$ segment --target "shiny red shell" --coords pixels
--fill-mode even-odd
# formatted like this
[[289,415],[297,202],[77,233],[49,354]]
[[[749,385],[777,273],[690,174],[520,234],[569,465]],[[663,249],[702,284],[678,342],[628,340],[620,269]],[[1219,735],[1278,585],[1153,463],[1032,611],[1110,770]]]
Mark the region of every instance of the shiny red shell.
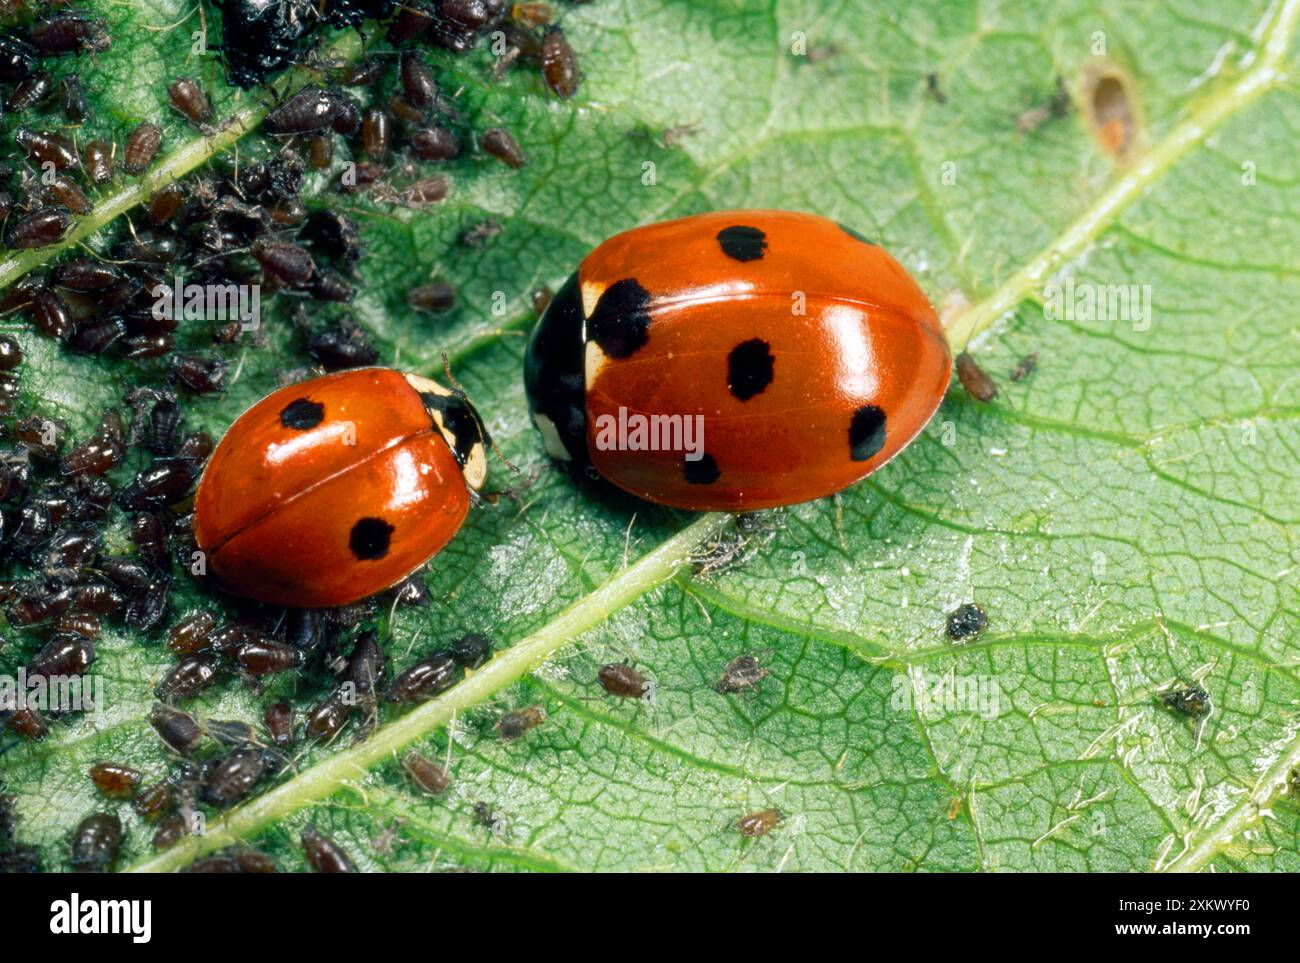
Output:
[[228,592],[278,605],[307,608],[343,606],[396,583],[439,551],[459,530],[470,505],[469,489],[453,451],[432,420],[425,401],[400,372],[369,367],[333,374],[281,388],[252,406],[236,420],[214,452],[201,479],[195,499],[195,535],[211,576]]
[[[886,464],[920,432],[938,407],[950,379],[950,351],[933,308],[908,272],[883,249],[833,221],[807,214],[775,211],[732,211],[704,214],[638,228],[610,238],[590,253],[548,307],[530,342],[524,375],[533,416],[553,456],[590,465],[615,485],[649,501],[695,510],[745,511],[802,502],[837,492]],[[685,445],[687,422],[702,429],[702,444]],[[636,416],[647,430],[635,437]],[[653,451],[654,439],[670,442]]]

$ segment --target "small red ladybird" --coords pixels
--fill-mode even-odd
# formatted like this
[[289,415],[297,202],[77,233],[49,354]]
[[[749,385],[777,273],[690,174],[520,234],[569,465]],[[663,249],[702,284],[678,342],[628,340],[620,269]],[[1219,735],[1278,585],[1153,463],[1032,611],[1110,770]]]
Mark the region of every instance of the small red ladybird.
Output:
[[252,406],[237,419],[214,452],[201,479],[195,499],[194,534],[214,580],[227,591],[264,602],[298,608],[340,607],[394,585],[437,553],[461,528],[473,496],[485,483],[487,434],[477,413],[464,395],[420,376],[374,367],[348,370],[281,388]]
[[883,466],[919,433],[937,409],[950,378],[951,354],[936,313],[908,272],[882,249],[848,228],[815,215],[778,211],[713,212],[638,228],[608,239],[587,256],[551,302],[532,335],[525,361],[525,384],[533,419],[553,458],[594,468],[616,486],[650,501],[686,509],[740,512],[804,502],[837,492]]

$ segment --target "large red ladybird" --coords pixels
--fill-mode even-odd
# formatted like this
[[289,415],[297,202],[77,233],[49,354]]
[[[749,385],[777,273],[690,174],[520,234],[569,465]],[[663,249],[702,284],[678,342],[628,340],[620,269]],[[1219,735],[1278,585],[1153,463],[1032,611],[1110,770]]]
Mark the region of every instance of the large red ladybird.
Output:
[[533,419],[554,458],[590,466],[617,486],[649,501],[696,510],[745,511],[802,502],[837,492],[883,466],[918,434],[938,407],[950,378],[951,358],[937,315],[911,276],[884,250],[841,224],[810,214],[774,211],[713,212],[637,228],[607,240],[589,254],[550,303],[532,335],[525,361],[525,383]]
[[380,368],[361,368],[315,378],[277,390],[243,412],[217,446],[200,481],[195,500],[194,532],[211,576],[231,593],[278,605],[306,608],[343,606],[395,584],[438,552],[457,532],[486,476],[486,434],[479,416],[463,394],[416,375]]

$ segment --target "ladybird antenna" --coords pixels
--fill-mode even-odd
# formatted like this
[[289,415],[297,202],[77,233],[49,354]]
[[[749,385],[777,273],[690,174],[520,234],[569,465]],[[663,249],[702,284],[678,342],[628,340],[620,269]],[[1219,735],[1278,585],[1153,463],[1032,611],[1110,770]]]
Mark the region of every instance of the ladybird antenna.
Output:
[[442,355],[445,375],[454,393],[463,400],[467,402],[469,409],[472,413],[479,428],[481,436],[496,456],[512,471],[517,474],[522,474],[521,469],[506,458],[491,436],[476,409],[469,401],[467,393],[452,372],[448,353],[443,350]]

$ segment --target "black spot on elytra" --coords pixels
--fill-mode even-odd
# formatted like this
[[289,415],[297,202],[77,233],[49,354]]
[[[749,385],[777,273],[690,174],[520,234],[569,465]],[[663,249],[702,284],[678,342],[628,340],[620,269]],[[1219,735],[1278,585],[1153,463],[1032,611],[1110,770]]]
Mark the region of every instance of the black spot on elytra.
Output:
[[876,246],[875,242],[871,240],[859,232],[840,222],[836,222],[838,227],[851,237],[858,241],[872,246]]
[[350,534],[349,545],[354,556],[361,560],[376,560],[384,557],[389,549],[393,526],[378,518],[366,517],[355,523]]
[[763,391],[773,380],[774,359],[767,342],[756,338],[738,344],[728,355],[728,386],[733,396],[742,401],[746,401]]
[[759,229],[749,226],[736,225],[724,229],[718,233],[717,238],[725,255],[733,259],[744,262],[763,258],[767,245],[765,233]]
[[287,405],[280,413],[280,421],[284,427],[297,430],[305,430],[313,428],[320,424],[324,417],[324,405],[304,398],[299,398]]
[[882,409],[874,405],[866,405],[856,410],[852,417],[849,428],[849,443],[851,459],[855,461],[866,461],[880,451],[884,444],[886,435],[886,416]]
[[587,336],[598,344],[606,356],[615,359],[627,358],[644,345],[648,339],[650,293],[633,278],[626,278],[612,284],[602,293],[587,323]]
[[700,459],[696,461],[685,460],[684,465],[684,478],[688,483],[698,485],[706,485],[714,483],[721,476],[715,459],[705,452]]

